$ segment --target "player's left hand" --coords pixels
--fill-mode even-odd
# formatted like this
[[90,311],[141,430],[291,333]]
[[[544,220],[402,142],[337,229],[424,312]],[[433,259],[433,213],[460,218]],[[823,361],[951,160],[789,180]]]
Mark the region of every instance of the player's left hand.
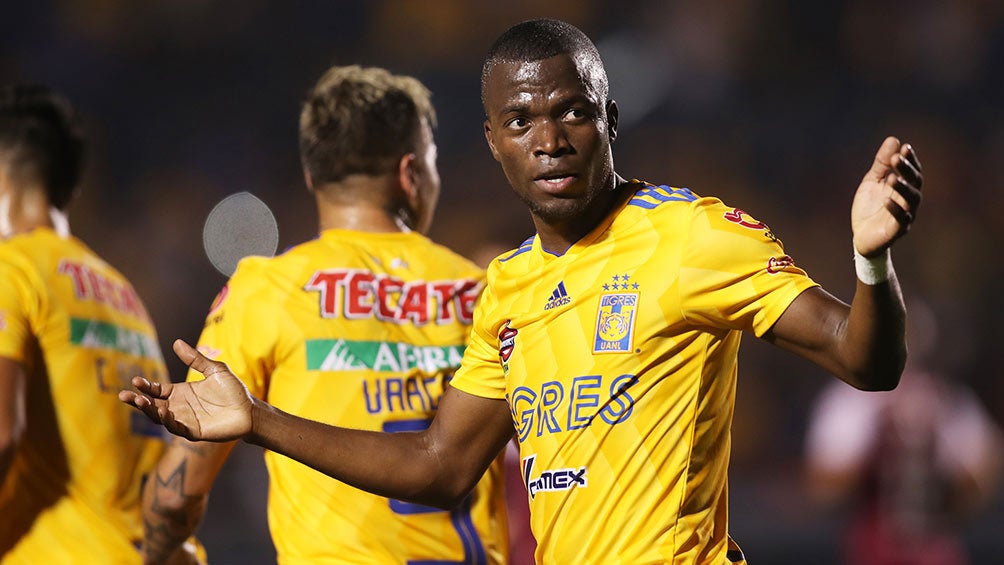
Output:
[[220,442],[240,439],[251,432],[253,420],[252,416],[253,398],[241,381],[234,375],[224,363],[210,359],[180,339],[174,342],[174,351],[185,364],[203,374],[206,378],[198,382],[168,383],[153,382],[141,377],[134,377],[131,382],[135,390],[121,390],[118,396],[120,400],[140,410],[153,421],[164,426],[170,432],[192,441],[209,441]]
[[859,185],[852,204],[851,217],[854,246],[860,254],[866,257],[873,257],[884,251],[897,239],[908,232],[920,205],[922,196],[921,189],[923,178],[921,165],[911,145],[900,142],[896,137],[887,137],[879,149],[872,166]]

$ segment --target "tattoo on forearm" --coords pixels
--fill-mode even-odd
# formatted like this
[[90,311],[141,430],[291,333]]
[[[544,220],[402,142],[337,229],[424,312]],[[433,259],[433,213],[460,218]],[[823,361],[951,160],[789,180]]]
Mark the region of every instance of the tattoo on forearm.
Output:
[[[149,561],[160,562],[165,560],[193,533],[201,518],[201,497],[184,494],[185,480],[188,460],[185,459],[165,478],[159,472],[154,474],[153,497],[148,512],[144,512],[144,550]],[[183,501],[180,509],[165,506],[161,501],[165,499],[179,499]]]

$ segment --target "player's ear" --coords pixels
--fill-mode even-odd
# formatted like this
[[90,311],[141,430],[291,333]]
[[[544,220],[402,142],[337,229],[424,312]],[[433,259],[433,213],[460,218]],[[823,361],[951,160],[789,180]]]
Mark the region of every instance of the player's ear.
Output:
[[398,185],[402,193],[394,196],[392,201],[401,205],[395,210],[399,217],[409,229],[420,229],[416,219],[421,206],[421,192],[420,188],[421,176],[417,155],[409,152],[400,158],[398,166]]
[[303,170],[304,180],[308,189],[312,194],[314,191],[314,183],[311,175],[308,169],[304,165]]
[[13,197],[11,191],[3,191],[0,195],[0,237],[5,238],[10,237],[14,232],[12,225],[13,223],[11,217],[12,216],[11,203]]
[[484,122],[484,127],[485,137],[488,144],[493,157],[497,161],[499,161],[499,155],[494,144],[493,138],[493,134],[489,120],[486,119]]
[[416,153],[407,153],[400,158],[398,169],[399,183],[409,202],[413,204],[417,203],[419,195],[420,172],[418,169],[418,161]]
[[619,116],[619,110],[615,101],[611,99],[607,101],[606,107],[607,125],[610,143],[616,139],[617,133],[617,128]]

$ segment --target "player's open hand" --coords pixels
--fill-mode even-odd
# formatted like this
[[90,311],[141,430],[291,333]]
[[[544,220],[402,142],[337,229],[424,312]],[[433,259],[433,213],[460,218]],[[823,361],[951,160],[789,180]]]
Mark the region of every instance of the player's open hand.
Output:
[[887,137],[879,149],[872,166],[860,184],[853,200],[851,215],[854,245],[858,252],[865,257],[873,257],[884,251],[897,239],[907,233],[916,217],[922,198],[921,189],[923,178],[921,166],[911,145],[900,142],[896,137]]
[[153,421],[163,425],[172,433],[193,441],[228,441],[242,438],[251,431],[253,398],[242,383],[230,371],[224,363],[209,359],[180,339],[174,342],[174,351],[183,362],[200,372],[206,377],[203,381],[172,384],[152,382],[140,377],[133,377],[132,383],[136,390],[121,390],[118,399],[139,409]]

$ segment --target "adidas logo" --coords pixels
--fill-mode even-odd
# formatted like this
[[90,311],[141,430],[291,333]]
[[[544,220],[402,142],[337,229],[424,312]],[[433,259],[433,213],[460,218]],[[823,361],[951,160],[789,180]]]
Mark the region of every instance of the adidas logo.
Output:
[[553,291],[544,308],[546,310],[566,305],[570,303],[571,299],[565,289],[563,281],[561,281]]

